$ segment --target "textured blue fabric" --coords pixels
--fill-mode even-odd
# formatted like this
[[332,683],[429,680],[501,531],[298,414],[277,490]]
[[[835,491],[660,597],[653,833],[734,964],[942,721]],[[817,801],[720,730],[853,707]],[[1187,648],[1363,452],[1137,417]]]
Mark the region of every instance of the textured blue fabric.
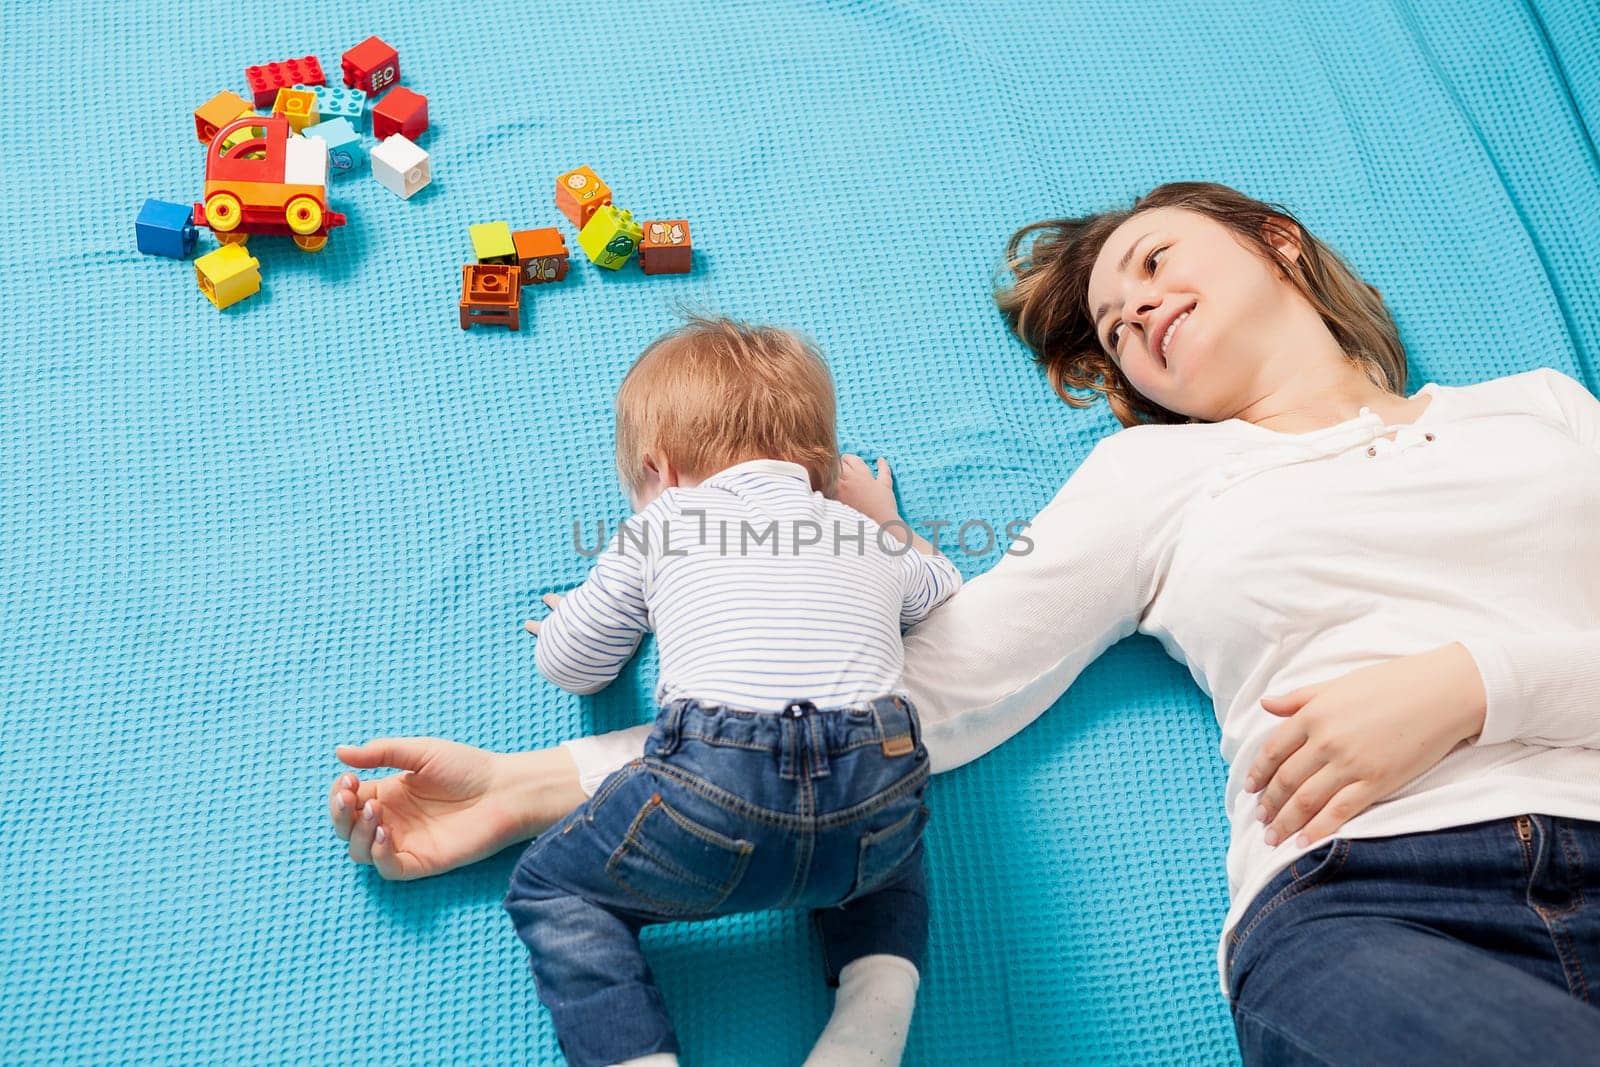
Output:
[[[845,448],[892,457],[912,516],[1004,521],[1034,513],[1113,422],[1105,407],[1074,413],[1056,401],[993,311],[986,284],[1005,236],[1028,220],[1121,205],[1164,179],[1214,179],[1291,208],[1384,292],[1411,352],[1414,380],[1458,385],[1547,364],[1595,386],[1600,344],[1600,16],[1592,0],[1100,3],[949,2],[192,4],[4,3],[4,355],[0,362],[0,833],[0,1042],[6,1062],[551,1063],[558,1050],[498,905],[519,848],[432,881],[393,885],[349,863],[324,814],[334,744],[385,734],[431,734],[512,751],[646,718],[655,674],[650,649],[603,695],[576,699],[539,680],[521,620],[587,569],[570,545],[571,519],[626,514],[609,462],[611,399],[624,367],[681,302],[812,330],[836,370]],[[1153,641],[1134,637],[1103,656],[1042,721],[994,755],[935,781],[928,842],[933,938],[908,1063],[1234,1062],[1238,1054],[1214,970],[1214,941],[1225,909],[1223,773],[1206,699]],[[245,65],[315,53],[336,79],[339,53],[373,32],[399,46],[404,82],[429,96],[432,187],[402,202],[363,172],[334,192],[351,222],[315,257],[278,238],[253,241],[263,291],[220,313],[197,292],[191,265],[138,254],[133,221],[144,199],[193,200],[202,177],[189,111],[222,88],[242,92]],[[693,1064],[797,1063],[831,1005],[804,914],[652,929],[644,941]],[[567,281],[529,296],[520,332],[457,326],[455,306],[471,222],[554,226],[553,177],[587,162],[637,216],[690,218],[698,257],[688,277],[602,273],[576,255]],[[968,578],[994,563],[956,555]]]

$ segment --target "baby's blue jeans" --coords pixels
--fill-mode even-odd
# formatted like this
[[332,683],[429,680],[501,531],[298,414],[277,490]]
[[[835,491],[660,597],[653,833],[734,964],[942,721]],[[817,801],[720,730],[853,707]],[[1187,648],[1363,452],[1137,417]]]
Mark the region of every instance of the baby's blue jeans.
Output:
[[1600,822],[1531,814],[1427,832],[1372,839],[1337,839],[1299,858],[1263,889],[1229,938],[1227,964],[1233,1015],[1244,1064],[1365,1064],[1535,1065],[1600,1064]]
[[778,908],[810,907],[821,936],[828,981],[853,959],[872,954],[900,955],[922,969],[928,926],[922,835],[929,812],[922,802],[930,770],[915,709],[904,697],[891,695],[847,707],[820,709],[807,700],[792,701],[782,713],[756,712],[680,699],[663,705],[642,757],[605,779],[589,801],[529,845],[515,870],[503,904],[528,951],[539,997],[550,1011],[562,1050],[573,1067],[610,1064],[656,1052],[678,1052],[677,1040],[637,938],[643,925]]

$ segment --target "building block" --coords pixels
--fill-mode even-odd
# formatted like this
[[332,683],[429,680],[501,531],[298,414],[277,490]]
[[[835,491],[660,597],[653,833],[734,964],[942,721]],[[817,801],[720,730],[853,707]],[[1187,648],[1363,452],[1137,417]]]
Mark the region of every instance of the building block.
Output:
[[306,128],[301,134],[306,138],[321,137],[327,145],[330,174],[335,177],[350,174],[360,169],[366,160],[366,153],[361,144],[361,137],[345,117],[325,121]]
[[297,85],[293,88],[312,91],[316,96],[316,110],[320,120],[325,121],[336,118],[345,118],[354,129],[361,130],[367,121],[368,99],[364,92],[340,86],[311,86]]
[[569,263],[569,253],[559,229],[553,227],[512,232],[512,237],[523,286],[560,281],[566,276]]
[[297,85],[314,86],[325,84],[325,78],[318,60],[313,56],[306,56],[301,58],[247,67],[245,73],[251,96],[256,108],[266,108],[274,103],[279,89]]
[[201,143],[209,144],[221,127],[236,118],[253,112],[250,103],[231,91],[222,91],[194,111],[197,137]]
[[403,198],[408,199],[431,181],[431,168],[428,154],[410,141],[404,135],[396,133],[388,137],[371,151],[370,158],[373,174],[384,186]]
[[459,308],[460,326],[468,330],[473,323],[502,324],[517,332],[520,327],[520,287],[518,266],[506,264],[469,264],[463,266],[463,288]]
[[403,86],[397,86],[391,90],[371,109],[372,135],[380,140],[399,132],[414,142],[427,129],[428,121],[427,101],[426,97]]
[[639,265],[645,274],[687,273],[691,270],[692,248],[688,220],[650,220],[642,223],[643,237],[639,246]]
[[192,208],[188,205],[165,202],[147,198],[136,219],[136,244],[141,253],[184,259],[193,253],[197,239],[197,229],[192,218]]
[[308,126],[317,124],[320,120],[317,108],[316,93],[307,89],[283,88],[278,91],[275,99],[272,114],[288,118],[291,130],[301,132]]
[[259,261],[250,255],[243,243],[227,244],[195,260],[197,282],[202,293],[219,309],[225,308],[259,291],[260,285]]
[[516,250],[509,225],[503,221],[470,225],[469,232],[477,263],[517,264]]
[[637,247],[642,236],[642,227],[632,219],[631,211],[620,210],[610,204],[606,204],[594,213],[579,234],[579,243],[591,262],[600,267],[616,270],[626,263]]
[[611,191],[593,170],[585,165],[558,177],[556,183],[556,206],[581,231],[596,211],[600,208],[611,203]]
[[344,84],[350,88],[359,90],[370,96],[376,96],[391,84],[398,82],[400,73],[397,50],[373,35],[344,53],[341,58],[341,68]]

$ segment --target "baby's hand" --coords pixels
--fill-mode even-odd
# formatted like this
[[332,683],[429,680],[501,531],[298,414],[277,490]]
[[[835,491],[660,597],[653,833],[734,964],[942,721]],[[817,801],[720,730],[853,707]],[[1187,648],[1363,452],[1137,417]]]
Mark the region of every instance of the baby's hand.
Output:
[[[544,595],[543,601],[553,612],[562,600],[560,595],[552,593]],[[536,635],[539,631],[540,620],[529,619],[524,622],[524,628],[529,632]]]
[[842,454],[836,499],[882,525],[898,518],[898,510],[894,495],[891,471],[887,460],[881,457],[877,459],[877,477],[875,478],[862,458],[852,454]]

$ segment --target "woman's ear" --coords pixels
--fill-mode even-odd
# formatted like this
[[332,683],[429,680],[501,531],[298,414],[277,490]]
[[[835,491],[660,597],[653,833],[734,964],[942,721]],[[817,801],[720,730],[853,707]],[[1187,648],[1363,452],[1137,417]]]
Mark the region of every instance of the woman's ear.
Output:
[[1302,249],[1302,238],[1300,229],[1295,223],[1279,216],[1272,216],[1263,226],[1262,234],[1264,239],[1275,248],[1283,260],[1290,265],[1299,261]]

